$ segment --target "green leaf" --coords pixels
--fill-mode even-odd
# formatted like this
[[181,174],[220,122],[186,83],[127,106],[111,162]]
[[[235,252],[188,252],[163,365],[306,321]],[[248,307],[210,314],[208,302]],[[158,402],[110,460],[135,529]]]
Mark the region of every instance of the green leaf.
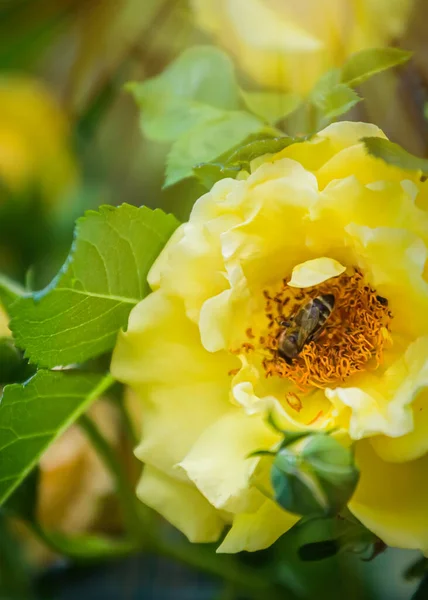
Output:
[[165,186],[168,186],[193,175],[193,167],[202,162],[210,161],[233,146],[243,141],[247,136],[260,130],[263,126],[259,119],[243,111],[224,112],[222,116],[193,128],[174,143],[167,159],[166,176]]
[[299,95],[292,93],[270,92],[247,92],[241,89],[241,94],[249,110],[269,124],[274,124],[281,119],[291,114],[298,108],[302,101]]
[[37,518],[36,512],[37,504],[37,493],[40,473],[38,468],[34,468],[30,473],[16,488],[8,497],[6,501],[0,508],[0,512],[22,519],[28,522],[28,523],[35,522]]
[[321,122],[319,126],[324,126],[335,119],[339,116],[347,112],[354,106],[362,100],[355,91],[345,84],[337,84],[326,90],[323,94],[319,93],[313,97],[314,104],[316,105],[320,112],[319,118]]
[[82,413],[90,403],[106,390],[112,382],[111,376],[69,371],[40,371],[24,384],[13,384],[5,387],[0,405],[0,505],[13,492],[36,465],[42,454]]
[[[347,515],[347,509],[340,516],[333,519],[325,519],[319,520],[320,527],[318,532],[313,528],[307,532],[306,539],[309,537],[309,541],[300,545],[298,552],[300,559],[304,561],[314,561],[323,560],[341,552],[346,551],[356,553],[371,553],[372,557],[376,552],[379,553],[377,546],[380,542],[379,538],[369,530],[351,514]],[[304,530],[306,524],[302,522],[298,525]],[[305,522],[309,525],[309,520]],[[316,539],[321,535],[321,539]],[[386,548],[382,544],[382,549]]]
[[160,141],[174,141],[192,128],[221,115],[223,111],[236,110],[240,107],[239,91],[236,81],[232,62],[227,55],[214,47],[206,46],[198,46],[186,50],[160,75],[141,83],[134,82],[127,85],[127,89],[132,92],[142,112],[141,124],[143,132],[148,138]]
[[266,133],[249,136],[243,143],[220,156],[212,162],[199,164],[194,167],[193,171],[196,177],[209,189],[218,181],[226,177],[230,177],[235,178],[242,169],[249,170],[251,161],[260,156],[279,152],[290,145],[304,140],[304,138],[295,138],[287,136],[278,137],[270,136]]
[[34,374],[34,367],[30,366],[20,350],[17,349],[11,337],[0,338],[0,385],[4,385],[9,383],[20,382],[24,381]]
[[368,153],[380,159],[389,164],[406,170],[422,172],[424,174],[428,174],[428,160],[420,158],[411,154],[400,146],[386,139],[378,137],[366,137],[361,140],[363,142]]
[[19,298],[25,295],[25,289],[21,286],[9,278],[3,275],[0,275],[0,303],[4,306],[7,312],[12,303]]
[[114,345],[119,328],[125,327],[130,310],[149,292],[146,276],[152,264],[178,224],[177,220],[158,209],[153,211],[145,207],[123,205],[117,208],[109,206],[101,207],[98,212],[90,211],[77,222],[74,241],[71,252],[59,274],[46,289],[17,300],[10,308],[12,330],[18,346],[24,349],[31,362],[47,367],[82,362],[110,350]]
[[345,64],[342,70],[342,76],[341,81],[349,86],[354,87],[359,85],[378,73],[407,62],[412,57],[412,52],[405,51],[398,48],[371,48],[359,52],[351,56]]
[[335,68],[328,71],[321,76],[315,85],[310,95],[310,100],[313,104],[318,105],[322,105],[325,101],[324,99],[336,85],[340,83],[341,75],[341,69]]

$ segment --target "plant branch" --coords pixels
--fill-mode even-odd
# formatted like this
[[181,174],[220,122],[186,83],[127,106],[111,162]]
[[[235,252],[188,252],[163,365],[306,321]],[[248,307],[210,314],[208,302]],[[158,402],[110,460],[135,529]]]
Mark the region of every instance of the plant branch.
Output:
[[48,531],[37,522],[27,522],[28,526],[36,537],[54,552],[60,555],[65,556],[77,562],[98,562],[103,560],[120,558],[127,556],[139,549],[134,540],[117,540],[101,536],[85,534],[72,536],[55,531]]
[[141,540],[142,537],[140,512],[138,506],[139,502],[131,485],[127,478],[125,470],[121,464],[110,444],[101,433],[98,427],[88,415],[82,415],[78,422],[80,426],[110,473],[115,483],[116,489],[121,505],[124,519],[127,530],[132,539]]

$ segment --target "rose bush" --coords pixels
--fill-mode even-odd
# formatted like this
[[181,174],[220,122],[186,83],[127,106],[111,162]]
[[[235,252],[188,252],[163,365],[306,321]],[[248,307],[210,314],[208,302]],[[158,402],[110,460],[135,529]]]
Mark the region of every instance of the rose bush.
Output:
[[[281,436],[266,422],[272,412],[288,431],[337,429],[336,436],[345,446],[355,442],[356,463],[362,475],[348,508],[389,545],[428,550],[428,487],[425,474],[428,467],[428,183],[421,181],[418,173],[391,166],[367,154],[361,137],[385,135],[370,124],[342,122],[330,126],[309,140],[252,161],[251,173],[242,172],[237,179],[223,179],[196,202],[188,222],[178,228],[148,274],[153,292],[132,310],[127,331],[121,334],[113,356],[112,373],[132,388],[140,400],[144,434],[135,454],[146,464],[137,492],[141,500],[161,513],[193,541],[210,542],[218,540],[226,526],[231,526],[218,549],[224,553],[266,548],[297,521],[298,516],[285,512],[263,492],[269,484],[270,458],[248,456],[258,449],[274,448]],[[335,307],[318,340],[309,342],[294,360],[287,362],[278,354],[278,338],[283,330],[283,319],[291,318],[310,299],[326,293],[335,295]]]
[[308,92],[322,73],[333,66],[341,66],[349,55],[365,48],[385,46],[403,33],[408,15],[413,4],[412,0],[329,0],[323,3],[316,0],[305,0],[297,2],[286,0],[192,0],[196,21],[201,27],[215,36],[229,50],[235,54],[243,69],[259,83],[277,89],[290,90],[303,93]]

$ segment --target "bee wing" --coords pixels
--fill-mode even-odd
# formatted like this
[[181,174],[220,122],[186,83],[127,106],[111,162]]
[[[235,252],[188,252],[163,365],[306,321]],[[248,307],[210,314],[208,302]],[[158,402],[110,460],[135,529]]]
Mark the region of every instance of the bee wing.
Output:
[[320,312],[317,306],[312,305],[309,310],[304,311],[301,317],[300,325],[298,333],[298,344],[299,348],[303,348],[303,347],[307,342],[311,341],[315,333],[316,333],[319,322]]

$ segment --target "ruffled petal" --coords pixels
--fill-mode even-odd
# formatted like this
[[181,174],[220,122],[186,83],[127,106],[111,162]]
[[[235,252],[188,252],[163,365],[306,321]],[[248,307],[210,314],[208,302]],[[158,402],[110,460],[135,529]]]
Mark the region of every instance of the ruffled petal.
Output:
[[360,182],[365,185],[382,180],[399,182],[406,179],[416,182],[419,176],[416,171],[406,171],[398,167],[390,165],[383,161],[368,154],[363,143],[361,142],[346,148],[335,154],[321,167],[317,173],[318,182],[320,189],[324,189],[328,183],[336,179],[344,179],[354,174]]
[[113,356],[111,369],[113,374],[118,380],[131,386],[145,394],[147,390],[146,384],[176,385],[205,381],[221,381],[225,374],[237,364],[236,358],[225,353],[209,354],[201,344],[198,328],[185,315],[182,303],[178,300],[167,296],[161,291],[156,291],[148,296],[131,311],[127,331],[119,334],[118,341]]
[[260,291],[263,286],[283,278],[285,273],[290,272],[295,264],[309,258],[305,245],[305,222],[309,209],[317,200],[318,190],[315,177],[296,162],[288,159],[283,159],[263,164],[247,179],[247,198],[251,211],[244,222],[221,235],[222,251],[226,266],[231,269],[237,262],[241,267],[250,289]]
[[286,532],[298,521],[300,517],[290,514],[281,508],[271,500],[266,499],[260,507],[253,513],[242,513],[235,516],[232,526],[221,544],[217,550],[218,553],[235,553],[245,551],[252,552],[264,549],[270,546],[282,535]]
[[412,405],[421,391],[425,389],[428,384],[428,337],[423,337],[412,343],[403,356],[393,363],[389,369],[379,376],[374,375],[361,376],[360,381],[360,387],[340,387],[325,390],[327,397],[338,407],[338,403],[351,408],[352,414],[349,423],[349,433],[353,439],[360,439],[364,437],[384,434],[390,438],[377,438],[376,447],[387,453],[389,448],[393,448],[397,442],[400,446],[400,437],[409,434],[406,438],[408,443],[407,450],[408,456],[402,455],[404,460],[417,455],[421,448],[418,444],[420,436],[419,427],[417,435],[413,430],[414,426]]
[[347,226],[346,230],[350,237],[349,244],[353,244],[357,265],[366,275],[371,284],[383,297],[387,298],[393,315],[393,319],[391,327],[393,334],[406,336],[409,340],[428,333],[428,284],[424,277],[424,270],[428,254],[427,247],[421,238],[408,230],[383,227],[372,228],[352,224]]
[[415,390],[414,397],[411,407],[413,418],[413,429],[408,433],[399,437],[394,438],[385,436],[376,436],[371,439],[372,446],[380,457],[385,461],[389,461],[403,463],[409,460],[414,460],[428,453],[428,385],[427,385],[419,391]]
[[293,268],[291,280],[289,281],[288,285],[292,287],[304,288],[318,285],[329,279],[341,275],[347,268],[335,260],[327,257],[316,258],[297,265]]
[[176,480],[151,467],[145,467],[137,489],[137,494],[141,501],[158,512],[178,529],[193,543],[206,543],[218,541],[225,524],[218,512],[209,503],[193,486]]
[[227,384],[219,382],[196,382],[188,385],[168,386],[155,386],[147,392],[146,400],[141,402],[141,411],[143,412],[142,437],[141,441],[135,450],[135,454],[140,460],[176,477],[186,479],[185,472],[176,470],[176,465],[185,457],[202,433],[230,409]]
[[260,449],[270,449],[278,440],[278,436],[265,422],[262,418],[256,415],[250,417],[238,409],[233,409],[204,431],[189,453],[179,465],[185,471],[190,479],[214,507],[234,513],[240,512],[247,509],[255,499],[250,486],[251,478],[259,462],[258,457],[248,458],[249,454]]
[[342,122],[332,124],[316,134],[311,140],[289,146],[277,154],[274,158],[279,159],[286,157],[294,160],[299,163],[306,169],[314,173],[318,172],[325,164],[339,152],[358,143],[362,137],[376,136],[386,138],[384,134],[377,126],[367,123]]
[[229,395],[231,377],[227,373],[239,364],[238,358],[224,353],[210,354],[202,347],[196,326],[186,318],[180,301],[171,299],[158,290],[146,298],[131,312],[128,331],[120,335],[113,357],[111,371],[117,379],[131,386],[137,393],[143,415],[143,439],[135,451],[141,460],[171,474],[175,465],[182,460],[203,431],[230,408]]
[[[331,181],[320,194],[317,203],[311,207],[311,221],[322,229],[323,239],[328,242],[333,238],[339,242],[343,234],[345,227],[351,223],[373,228],[383,227],[407,229],[422,238],[428,238],[428,213],[417,206],[416,201],[420,190],[411,180],[402,180],[398,182],[388,181],[380,181],[366,185],[362,184],[354,174],[346,178]],[[328,229],[324,226],[328,222]]]
[[357,443],[356,454],[356,461],[361,473],[360,480],[356,491],[349,506],[354,515],[368,528],[376,534],[387,544],[394,547],[428,550],[428,480],[426,476],[428,468],[428,455],[416,460],[400,464],[383,461],[376,453],[367,439]]

